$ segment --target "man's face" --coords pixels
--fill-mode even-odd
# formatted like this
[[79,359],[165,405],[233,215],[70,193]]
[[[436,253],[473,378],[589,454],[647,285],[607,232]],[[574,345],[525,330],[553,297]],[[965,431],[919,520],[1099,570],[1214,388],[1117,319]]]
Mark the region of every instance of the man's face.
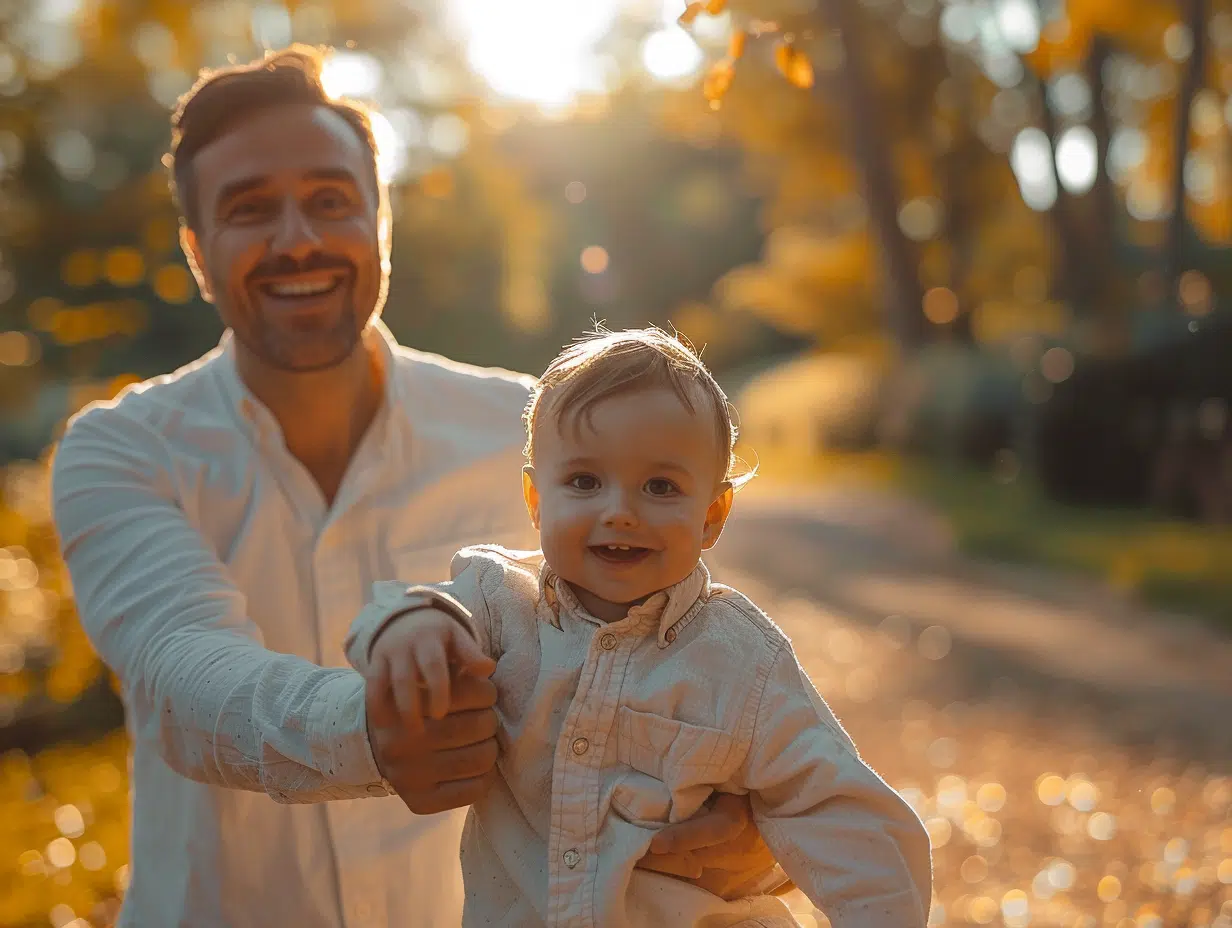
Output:
[[321,370],[338,365],[353,353],[364,329],[383,301],[388,277],[381,246],[381,198],[366,145],[345,119],[325,106],[303,104],[262,109],[198,152],[193,162],[199,219],[196,227],[184,237],[196,265],[204,296],[215,303],[223,323],[232,329],[241,348],[266,367],[292,372]]

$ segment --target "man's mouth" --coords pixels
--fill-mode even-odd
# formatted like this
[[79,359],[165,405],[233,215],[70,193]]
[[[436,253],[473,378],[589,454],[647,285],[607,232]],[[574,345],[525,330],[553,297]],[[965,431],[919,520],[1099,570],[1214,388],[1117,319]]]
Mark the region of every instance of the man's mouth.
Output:
[[281,300],[302,300],[313,299],[331,293],[339,287],[345,278],[343,274],[336,273],[327,275],[318,275],[288,279],[268,280],[258,284],[257,288],[263,295]]
[[620,544],[610,544],[608,545],[593,545],[588,548],[594,555],[607,562],[619,564],[628,564],[635,563],[643,559],[651,553],[651,549],[643,547]]

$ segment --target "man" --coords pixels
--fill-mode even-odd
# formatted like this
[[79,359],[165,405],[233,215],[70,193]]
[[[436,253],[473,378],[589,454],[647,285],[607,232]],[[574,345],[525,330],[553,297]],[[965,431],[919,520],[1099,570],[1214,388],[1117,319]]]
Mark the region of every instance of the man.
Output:
[[[461,890],[457,858],[464,807],[478,795],[496,759],[494,689],[489,680],[469,679],[454,689],[450,716],[420,732],[370,726],[382,713],[342,655],[345,632],[375,579],[441,580],[457,547],[486,540],[524,547],[535,544],[520,500],[521,414],[530,380],[506,372],[477,369],[399,347],[379,321],[389,273],[389,207],[368,119],[361,108],[325,96],[319,53],[297,48],[201,78],[174,115],[170,168],[182,216],[182,243],[204,297],[214,303],[228,331],[218,348],[178,372],[143,384],[74,418],[58,450],[52,475],[55,516],[84,628],[123,686],[133,747],[133,868],[121,925],[248,926],[445,926],[460,922]],[[772,865],[741,801],[727,796],[716,809],[667,833],[648,865],[727,889],[761,883]]]

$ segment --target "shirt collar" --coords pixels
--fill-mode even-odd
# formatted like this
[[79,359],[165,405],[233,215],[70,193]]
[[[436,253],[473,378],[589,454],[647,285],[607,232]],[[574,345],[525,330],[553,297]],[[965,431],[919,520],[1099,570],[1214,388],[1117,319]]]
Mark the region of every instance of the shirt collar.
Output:
[[[621,624],[627,622],[635,626],[656,627],[659,646],[664,649],[674,641],[679,630],[696,616],[709,597],[711,583],[709,571],[700,559],[693,571],[681,581],[652,595],[644,602],[631,608]],[[567,583],[561,582],[559,576],[543,561],[539,574],[539,598],[549,606],[552,625],[561,629],[559,612],[563,608],[592,622],[596,620],[586,612]]]
[[[215,366],[216,375],[227,405],[236,418],[247,429],[263,432],[271,428],[276,432],[282,431],[273,416],[248,388],[238,373],[234,332],[229,328],[224,331],[216,350],[220,363]],[[365,342],[376,347],[383,372],[384,402],[377,418],[395,423],[405,420],[406,415],[391,415],[394,410],[405,411],[406,387],[403,378],[398,375],[394,350],[400,346],[382,319],[377,317],[370,322],[363,335]]]

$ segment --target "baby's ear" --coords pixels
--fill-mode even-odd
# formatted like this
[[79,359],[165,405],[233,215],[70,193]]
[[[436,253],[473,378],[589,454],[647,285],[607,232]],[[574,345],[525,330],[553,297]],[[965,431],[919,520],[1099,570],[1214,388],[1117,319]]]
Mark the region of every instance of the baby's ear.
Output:
[[522,482],[525,505],[535,530],[538,531],[540,527],[540,497],[534,482],[534,469],[532,465],[528,464],[522,468]]
[[730,481],[724,481],[720,486],[718,495],[708,508],[702,536],[702,550],[708,550],[718,541],[731,510],[734,498],[734,489]]

